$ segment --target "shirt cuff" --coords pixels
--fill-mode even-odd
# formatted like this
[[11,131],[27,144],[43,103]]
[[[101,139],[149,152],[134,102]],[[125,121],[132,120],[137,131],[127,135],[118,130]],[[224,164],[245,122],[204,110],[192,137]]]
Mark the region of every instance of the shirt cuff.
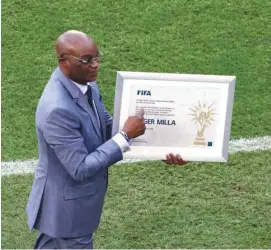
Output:
[[116,135],[111,138],[117,143],[120,148],[122,152],[124,152],[128,150],[129,150],[129,144],[122,134],[118,133]]

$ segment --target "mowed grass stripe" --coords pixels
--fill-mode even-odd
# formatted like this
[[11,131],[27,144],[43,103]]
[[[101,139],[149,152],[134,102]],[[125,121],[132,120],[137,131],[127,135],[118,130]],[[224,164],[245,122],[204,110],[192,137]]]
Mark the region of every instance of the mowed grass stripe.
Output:
[[54,50],[55,40],[61,33],[69,29],[81,30],[93,36],[103,53],[98,81],[105,105],[109,112],[113,111],[116,76],[116,71],[131,71],[223,75],[233,75],[237,78],[235,94],[231,134],[233,139],[270,135],[271,114],[270,103],[271,83],[270,57],[271,51],[270,0],[239,1],[233,0],[222,1],[214,0],[193,1],[189,0],[130,1],[122,0],[117,1],[107,0],[94,1],[84,0],[35,1],[31,0],[5,0],[2,5],[2,131],[2,161],[10,161],[16,159],[31,159],[37,157],[37,145],[35,131],[35,110],[43,89],[57,63]]
[[[270,150],[265,151],[241,152],[230,155],[228,163],[192,163],[179,167],[166,165],[159,161],[151,162],[139,162],[110,168],[110,180],[100,227],[94,235],[95,249],[151,249],[156,248],[174,249],[178,248],[189,249],[265,249],[270,248],[271,238],[270,234],[271,226],[270,213],[271,209],[270,160]],[[27,227],[25,210],[33,178],[33,174],[19,175],[2,176],[2,249],[28,249],[32,248],[37,234],[36,232],[30,233]]]
[[[230,142],[230,146],[229,153],[244,152],[258,151],[265,150],[270,150],[271,148],[271,136],[265,136],[263,137],[254,138],[248,139],[244,139],[234,140]],[[36,158],[31,160],[27,160],[23,161],[17,160],[18,161],[2,162],[1,165],[1,169],[2,175],[18,174],[22,174],[33,173],[35,169],[37,162]],[[124,164],[136,162],[141,161],[139,160],[134,160],[124,159],[124,160],[116,164]]]

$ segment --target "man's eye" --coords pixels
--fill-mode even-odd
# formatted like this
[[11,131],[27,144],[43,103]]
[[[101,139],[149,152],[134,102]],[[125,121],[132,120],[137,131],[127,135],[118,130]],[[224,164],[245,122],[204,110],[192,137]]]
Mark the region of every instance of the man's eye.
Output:
[[84,64],[88,64],[89,63],[89,59],[82,59],[82,63]]
[[89,58],[83,59],[84,63],[84,64],[88,64],[90,61],[91,63],[92,57]]

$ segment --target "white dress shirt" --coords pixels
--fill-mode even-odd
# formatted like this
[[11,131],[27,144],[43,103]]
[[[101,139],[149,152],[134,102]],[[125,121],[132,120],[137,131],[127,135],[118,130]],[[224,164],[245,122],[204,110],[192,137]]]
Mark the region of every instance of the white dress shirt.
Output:
[[[111,138],[117,143],[120,148],[122,152],[129,150],[129,143],[127,141],[121,133],[117,133],[116,135]],[[93,83],[91,82],[90,82],[86,85],[79,84],[73,81],[72,81],[82,92],[85,95],[87,91],[88,87],[88,85],[90,85]],[[99,116],[96,107],[96,106],[94,102],[94,106],[96,114],[97,119],[99,119]],[[98,122],[99,124],[101,123],[99,122]]]

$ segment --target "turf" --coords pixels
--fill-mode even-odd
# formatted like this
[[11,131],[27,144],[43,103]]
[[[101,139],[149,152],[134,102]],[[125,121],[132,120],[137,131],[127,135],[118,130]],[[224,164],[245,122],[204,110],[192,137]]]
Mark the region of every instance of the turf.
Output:
[[[271,71],[270,51],[271,21],[270,16],[271,2],[267,0],[253,0],[249,1],[233,0],[222,1],[218,0],[170,0],[150,1],[74,0],[45,1],[37,0],[3,0],[2,5],[2,125],[2,161],[21,159],[37,158],[37,146],[35,132],[35,113],[37,102],[52,71],[57,66],[54,51],[54,44],[57,37],[66,30],[75,29],[88,33],[97,41],[104,56],[100,68],[99,84],[108,111],[113,112],[115,77],[118,70],[152,72],[233,75],[237,77],[232,125],[232,138],[238,138],[271,135],[270,83]],[[270,217],[271,203],[271,179],[270,151],[259,152],[241,153],[231,155],[228,164],[190,163],[184,167],[170,167],[158,162],[149,162],[111,167],[110,172],[110,184],[100,228],[95,235],[95,248],[271,248],[271,221]],[[26,223],[25,208],[33,179],[33,175],[2,176],[2,248],[32,248],[36,236],[35,232],[29,233]]]

